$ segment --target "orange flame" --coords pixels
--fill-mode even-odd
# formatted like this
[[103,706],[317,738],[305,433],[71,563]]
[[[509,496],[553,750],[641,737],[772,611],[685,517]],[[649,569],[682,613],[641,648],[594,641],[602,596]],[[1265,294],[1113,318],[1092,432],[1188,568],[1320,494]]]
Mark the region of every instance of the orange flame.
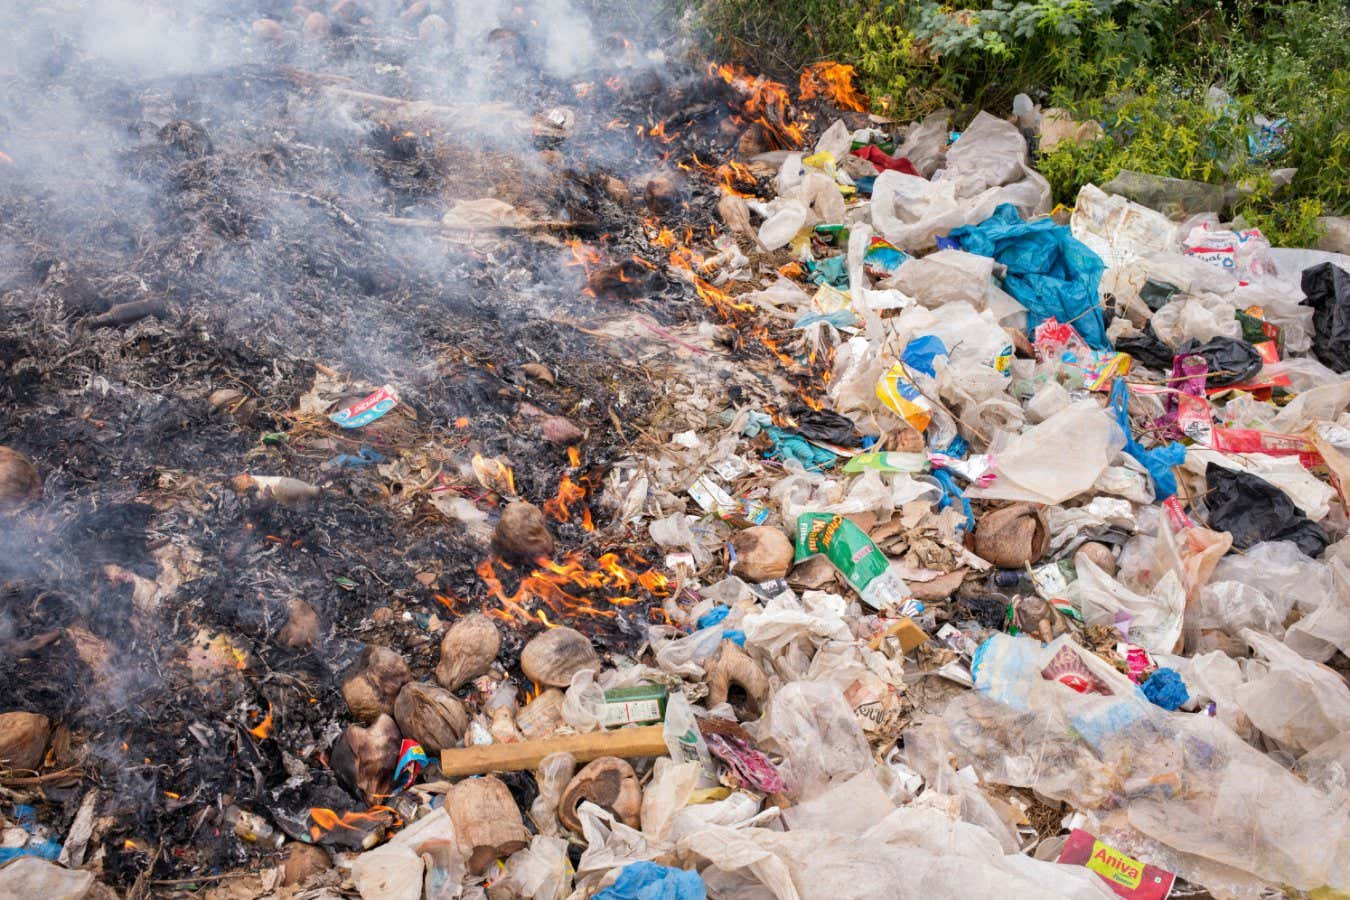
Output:
[[272,705],[269,700],[266,715],[262,719],[255,727],[248,729],[249,734],[259,741],[266,739],[272,731],[274,722]]
[[522,578],[515,594],[507,594],[497,574],[493,559],[486,560],[478,566],[477,572],[501,607],[485,613],[514,627],[541,623],[548,627],[556,627],[549,614],[564,619],[578,616],[596,618],[616,618],[617,612],[609,607],[635,605],[644,598],[635,595],[639,590],[652,597],[667,596],[670,591],[669,580],[659,572],[651,571],[639,573],[624,567],[615,553],[606,553],[597,560],[594,569],[588,569],[583,556],[575,553],[562,563],[540,559],[537,568]]
[[756,196],[754,191],[758,183],[756,178],[748,167],[743,163],[732,161],[718,167],[715,171],[715,175],[723,191],[740,197],[751,198]]
[[472,467],[476,477],[483,486],[502,496],[515,496],[514,474],[511,468],[498,459],[484,457],[476,452],[472,460]]
[[[553,498],[544,502],[542,507],[545,514],[557,521],[566,523],[572,520],[573,512],[569,507],[585,498],[588,492],[587,488],[583,483],[573,482],[569,476],[565,474],[560,482],[557,495]],[[581,523],[584,530],[589,531],[596,530],[589,509],[583,505]]]
[[854,86],[855,70],[853,66],[830,61],[826,61],[807,66],[802,72],[799,83],[799,95],[802,100],[824,97],[841,109],[863,112],[868,111],[868,101],[866,97],[858,93]]
[[312,824],[309,830],[312,841],[317,842],[325,835],[339,829],[347,830],[363,835],[398,824],[401,821],[396,811],[389,807],[381,805],[374,805],[364,812],[345,811],[340,816],[334,810],[321,807],[310,808],[309,814]]
[[752,76],[739,66],[711,63],[708,67],[709,76],[719,77],[733,88],[742,97],[739,112],[761,126],[774,141],[778,143],[781,150],[799,147],[805,142],[805,127],[792,120],[790,98],[786,87],[780,83],[758,76]]

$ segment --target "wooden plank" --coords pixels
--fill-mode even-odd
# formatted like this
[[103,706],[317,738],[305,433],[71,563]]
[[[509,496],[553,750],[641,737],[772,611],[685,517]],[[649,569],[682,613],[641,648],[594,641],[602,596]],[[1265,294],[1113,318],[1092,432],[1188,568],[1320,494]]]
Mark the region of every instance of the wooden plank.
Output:
[[441,755],[441,769],[443,776],[452,777],[534,769],[544,757],[556,752],[570,752],[580,764],[606,755],[624,758],[659,756],[667,754],[662,724],[586,734],[556,736],[539,740],[496,744],[444,750]]

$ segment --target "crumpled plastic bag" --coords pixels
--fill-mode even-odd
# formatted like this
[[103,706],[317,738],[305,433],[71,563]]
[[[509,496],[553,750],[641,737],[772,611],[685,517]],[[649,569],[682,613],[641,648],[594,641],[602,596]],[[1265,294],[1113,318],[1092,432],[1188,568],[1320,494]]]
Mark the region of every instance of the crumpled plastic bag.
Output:
[[1315,609],[1290,627],[1285,637],[1285,643],[1305,658],[1318,662],[1325,662],[1337,649],[1350,656],[1350,571],[1340,559],[1334,559],[1330,565],[1334,588]]
[[1303,658],[1273,637],[1251,629],[1244,629],[1240,635],[1268,665],[1267,673],[1250,679],[1236,690],[1236,700],[1252,723],[1263,733],[1300,755],[1350,730],[1350,690],[1341,676],[1329,668]]
[[907,134],[904,141],[895,151],[894,156],[909,159],[922,177],[930,178],[940,165],[947,146],[949,131],[949,115],[944,112],[936,112],[928,116]]
[[1234,581],[1249,585],[1282,603],[1287,602],[1295,604],[1302,611],[1311,613],[1334,589],[1330,570],[1326,564],[1312,559],[1303,553],[1297,545],[1289,541],[1271,539],[1249,546],[1242,555],[1229,555],[1222,559],[1213,572],[1213,581]]
[[1088,345],[1097,350],[1111,350],[1098,291],[1104,265],[1099,257],[1070,233],[1070,229],[1049,219],[1025,222],[1012,204],[1001,204],[990,217],[977,224],[956,229],[950,235],[965,251],[991,257],[1006,266],[1003,288],[1027,309],[1029,331],[1048,318],[1072,324]]
[[660,865],[649,861],[638,861],[625,866],[614,883],[593,895],[592,900],[705,900],[707,895],[705,885],[697,872]]
[[964,301],[978,311],[989,309],[999,321],[1026,312],[1021,304],[997,286],[993,276],[998,265],[992,258],[945,248],[920,258],[912,258],[904,262],[896,272],[881,283],[881,287],[898,289],[927,308],[937,309],[955,301]]
[[784,758],[779,770],[787,784],[789,795],[796,801],[808,800],[829,788],[831,784],[847,780],[872,765],[870,748],[849,704],[837,686],[826,682],[795,681],[784,685],[773,694],[764,717],[753,725],[753,735],[762,751],[779,753]]
[[1313,325],[1314,329],[1313,352],[1317,359],[1340,374],[1350,370],[1350,273],[1328,262],[1305,270],[1302,274],[1302,288],[1306,299],[1302,302],[1314,308]]
[[1086,557],[1076,560],[1077,579],[1068,588],[1069,597],[1077,603],[1087,624],[1116,625],[1130,641],[1154,653],[1172,653],[1181,639],[1186,597],[1180,580],[1174,572],[1168,572],[1153,588],[1149,595],[1141,595],[1122,585]]
[[[1310,786],[1210,717],[1165,711],[1151,704],[1124,675],[1064,637],[1044,646],[1032,638],[998,634],[981,645],[974,670],[977,691],[954,699],[939,717],[923,721],[919,729],[936,728],[957,766],[971,765],[984,780],[1032,789],[1085,811],[1107,816],[1158,843],[1153,861],[1194,882],[1251,885],[1214,865],[1306,891],[1324,885],[1343,890],[1350,886],[1350,810],[1344,794],[1328,794]],[[1054,679],[1056,656],[1067,648],[1091,674],[1085,694]]]
[[773,897],[777,900],[869,900],[883,897],[898,900],[936,900],[996,896],[1016,900],[1109,900],[1114,896],[1104,882],[1087,869],[1043,862],[1021,854],[1004,854],[997,841],[980,827],[951,819],[936,809],[913,806],[899,808],[861,834],[811,829],[777,832],[759,828],[733,829],[715,826],[684,838],[678,849],[713,863],[704,873],[717,897]]
[[515,891],[511,896],[529,900],[563,900],[572,890],[571,867],[567,853],[568,843],[564,838],[535,835],[529,846],[512,855],[506,862],[503,874],[504,886],[508,885]]
[[1264,479],[1211,462],[1207,465],[1205,475],[1208,491],[1204,499],[1210,527],[1231,533],[1234,547],[1244,550],[1262,541],[1292,541],[1304,553],[1311,557],[1319,556],[1328,543],[1327,535],[1319,525],[1308,518],[1285,493]]
[[578,733],[586,733],[600,729],[605,705],[605,692],[595,681],[595,673],[588,668],[574,674],[566,691],[562,707],[562,716],[567,725]]
[[[1124,435],[1115,420],[1093,400],[1084,400],[1073,404],[1014,438],[995,458],[994,467],[997,477],[988,487],[967,489],[967,496],[974,498],[1018,500],[1055,505],[1060,504],[1088,490],[1125,445]],[[1070,446],[1074,452],[1068,456],[1061,451]]]

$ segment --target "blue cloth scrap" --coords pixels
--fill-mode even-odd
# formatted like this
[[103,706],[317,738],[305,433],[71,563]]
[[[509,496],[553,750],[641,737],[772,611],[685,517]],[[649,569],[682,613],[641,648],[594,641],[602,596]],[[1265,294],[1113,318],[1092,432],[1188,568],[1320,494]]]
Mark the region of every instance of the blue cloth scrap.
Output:
[[746,633],[741,629],[724,629],[723,634],[723,639],[731,641],[740,647],[744,647],[746,639]]
[[1132,433],[1127,409],[1128,388],[1124,378],[1117,378],[1113,386],[1109,405],[1125,435],[1126,443],[1124,451],[1146,468],[1153,482],[1156,501],[1162,501],[1176,494],[1178,487],[1172,468],[1185,462],[1186,447],[1178,441],[1149,450],[1142,447],[1135,439]]
[[773,426],[766,426],[761,430],[769,437],[773,444],[773,449],[767,455],[771,458],[776,458],[786,461],[792,459],[799,461],[808,471],[820,471],[831,467],[837,462],[837,456],[829,451],[814,445],[800,435],[788,432]]
[[808,262],[807,266],[812,281],[817,284],[825,284],[841,290],[847,290],[850,285],[846,256],[841,255],[827,258],[819,262]]
[[1189,693],[1178,671],[1161,666],[1141,686],[1144,694],[1154,704],[1166,710],[1173,711],[1185,704],[1189,699]]
[[592,900],[706,900],[706,887],[697,872],[664,866],[648,861],[638,861],[624,867],[615,883],[594,895]]
[[1099,285],[1105,266],[1101,259],[1083,243],[1072,237],[1070,229],[1047,218],[1025,223],[1014,205],[1005,203],[997,207],[992,216],[980,224],[955,228],[950,235],[967,252],[993,258],[1008,268],[1002,287],[1028,310],[1027,327],[1030,334],[1043,321],[1050,318],[1073,325],[1089,346],[1097,350],[1111,350],[1099,295]]
[[941,339],[934,335],[922,335],[909,341],[906,345],[902,353],[901,361],[907,368],[919,371],[931,377],[936,377],[935,360],[940,357],[946,357],[950,354]]
[[384,462],[385,457],[377,451],[367,446],[362,446],[356,454],[340,454],[328,460],[327,465],[334,467],[346,466],[355,467],[361,467]]

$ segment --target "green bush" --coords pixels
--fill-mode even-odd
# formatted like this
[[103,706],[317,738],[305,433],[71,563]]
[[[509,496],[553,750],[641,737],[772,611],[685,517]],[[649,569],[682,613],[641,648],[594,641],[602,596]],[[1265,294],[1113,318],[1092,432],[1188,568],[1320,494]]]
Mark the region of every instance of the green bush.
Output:
[[[1346,49],[1350,44],[1350,19],[1341,0],[1301,0],[1285,3],[1250,0],[1012,0],[937,3],[926,0],[791,0],[775,3],[747,0],[685,0],[696,12],[711,51],[756,69],[784,74],[808,62],[829,58],[855,64],[878,109],[905,120],[945,106],[968,116],[982,108],[1005,115],[1015,94],[1025,92],[1045,104],[1065,107],[1076,117],[1101,121],[1107,139],[1081,147],[1062,145],[1038,160],[1061,201],[1070,202],[1083,182],[1103,183],[1123,168],[1243,187],[1234,211],[1281,243],[1306,243],[1315,238],[1315,217],[1350,211],[1350,78]],[[1254,114],[1289,120],[1286,154],[1259,164],[1247,158],[1246,138]],[[1277,189],[1270,172],[1277,167],[1297,167],[1292,184]],[[1228,104],[1206,102],[1211,85],[1232,96]]]

